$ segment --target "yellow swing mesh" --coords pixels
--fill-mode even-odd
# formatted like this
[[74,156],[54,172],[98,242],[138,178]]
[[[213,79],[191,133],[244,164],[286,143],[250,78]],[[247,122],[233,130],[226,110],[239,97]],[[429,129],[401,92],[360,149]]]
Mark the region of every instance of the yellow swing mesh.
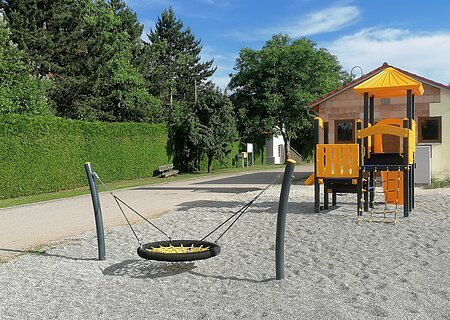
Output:
[[164,246],[160,245],[159,247],[152,247],[146,250],[152,252],[166,254],[180,254],[195,253],[204,252],[209,250],[209,247],[204,247],[203,245],[197,246],[192,245],[188,247],[184,247],[182,244],[179,246],[172,246],[174,245]]

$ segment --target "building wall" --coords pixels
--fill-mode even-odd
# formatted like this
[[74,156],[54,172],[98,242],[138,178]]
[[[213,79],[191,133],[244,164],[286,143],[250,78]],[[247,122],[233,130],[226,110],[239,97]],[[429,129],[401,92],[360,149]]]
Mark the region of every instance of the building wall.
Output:
[[430,103],[430,116],[442,116],[442,143],[431,144],[432,148],[432,169],[433,175],[450,177],[450,126],[447,124],[450,124],[450,92],[442,90],[441,101],[438,103]]
[[[284,163],[284,141],[282,136],[280,135],[272,135],[271,137],[266,139],[266,163],[269,164],[280,164]],[[283,154],[280,154],[280,150],[281,152]],[[282,150],[279,149],[281,148]]]

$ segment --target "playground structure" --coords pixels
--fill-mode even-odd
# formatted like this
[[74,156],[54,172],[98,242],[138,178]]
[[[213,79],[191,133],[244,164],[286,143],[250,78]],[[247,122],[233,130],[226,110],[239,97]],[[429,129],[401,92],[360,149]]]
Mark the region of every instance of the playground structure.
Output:
[[[315,213],[321,211],[320,194],[320,184],[324,185],[324,209],[329,209],[329,193],[332,193],[332,205],[336,205],[337,193],[357,193],[357,212],[358,222],[362,219],[363,212],[368,212],[370,206],[370,222],[375,211],[375,195],[378,176],[381,176],[385,207],[382,221],[386,221],[386,213],[395,213],[392,222],[396,223],[398,205],[403,205],[404,217],[408,217],[414,206],[414,159],[416,140],[416,125],[414,119],[414,96],[423,94],[424,90],[421,83],[393,68],[389,67],[378,74],[363,82],[354,88],[355,92],[362,94],[364,103],[363,120],[358,120],[356,126],[356,143],[344,144],[328,144],[328,131],[320,117],[315,118],[314,123],[315,146],[314,167],[314,173],[306,180],[306,184],[314,184],[315,190]],[[396,119],[392,118],[382,119],[375,124],[374,98],[381,98],[402,97],[406,95],[406,117],[402,119]],[[395,136],[399,141],[398,151],[393,153],[383,151],[383,135]],[[395,204],[395,210],[387,210],[387,204]]]

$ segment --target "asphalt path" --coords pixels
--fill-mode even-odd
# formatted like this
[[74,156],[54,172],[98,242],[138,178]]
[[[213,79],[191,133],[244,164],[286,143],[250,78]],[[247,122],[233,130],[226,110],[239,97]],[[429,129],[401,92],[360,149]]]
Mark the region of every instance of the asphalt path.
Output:
[[[95,230],[95,224],[91,199],[89,195],[0,209],[0,258],[7,258],[31,250],[36,250],[47,246],[56,244],[69,237],[73,237],[87,231]],[[236,173],[181,181],[171,181],[169,177],[162,184],[141,186],[123,190],[113,191],[116,195],[145,217],[149,219],[156,218],[165,212],[182,208],[195,206],[204,201],[218,200],[223,194],[238,193],[261,190],[271,183],[281,183],[282,177],[274,181],[283,171],[283,167],[272,170]],[[100,192],[100,198],[105,229],[127,224],[111,195],[107,192]],[[296,166],[294,181],[303,181],[312,171],[312,165]],[[132,223],[141,223],[143,219],[129,212],[128,217]]]

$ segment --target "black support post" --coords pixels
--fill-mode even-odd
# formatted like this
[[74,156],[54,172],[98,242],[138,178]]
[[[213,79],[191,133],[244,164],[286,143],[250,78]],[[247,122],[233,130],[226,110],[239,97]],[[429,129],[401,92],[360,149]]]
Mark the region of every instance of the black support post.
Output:
[[[367,93],[364,93],[364,124],[363,128],[367,128],[369,125],[370,106],[370,102],[372,102],[372,101],[371,97],[369,100],[369,93],[365,92]],[[368,178],[366,177],[362,177],[362,188],[366,190],[367,191],[363,194],[364,198],[364,211],[368,211],[369,200],[368,193],[368,185],[369,187]],[[369,152],[368,147],[368,137],[367,137],[363,139],[364,150],[367,152],[365,153]],[[366,155],[363,156],[366,157]]]
[[94,175],[92,167],[90,162],[85,162],[85,168],[88,180],[93,206],[96,226],[98,247],[98,260],[105,260],[105,241],[102,214],[99,197],[96,185],[94,179]]
[[[410,196],[409,198],[410,193],[409,190],[410,186],[409,177],[410,179],[409,160],[409,156],[408,158],[409,152],[409,140],[406,136],[403,139],[403,193],[404,217],[408,217],[409,216],[410,208]],[[403,127],[407,129],[408,127],[409,129],[409,122],[411,122],[407,119],[403,119]]]
[[374,123],[374,96],[373,94],[370,98],[369,113],[369,122],[373,127]]
[[411,129],[412,124],[411,120],[413,119],[413,110],[412,103],[413,97],[412,92],[411,90],[407,90],[407,119],[409,120],[409,124],[408,128]]
[[[359,220],[362,216],[362,194],[363,182],[362,184],[363,167],[364,161],[362,153],[362,139],[357,139],[357,142],[359,146],[359,173],[357,181],[357,216]],[[362,124],[361,120],[357,120],[357,130],[361,130],[362,128]]]
[[[415,160],[414,160],[412,165],[411,168],[411,189],[410,187],[411,192],[410,197],[411,201],[411,205],[410,209],[413,209],[415,206]],[[411,106],[412,112],[412,119],[415,120],[415,96],[413,93],[412,98],[412,108]],[[411,127],[412,129],[412,120],[410,125]],[[415,140],[414,143],[416,143]],[[415,154],[414,157],[415,158]]]
[[[377,186],[374,186],[374,172],[370,171],[368,179],[369,179],[368,190],[369,195],[370,199],[369,200],[370,208],[374,209],[373,208],[374,204],[374,188]],[[371,126],[373,126],[375,121],[374,120],[374,95],[372,95],[371,97],[370,95],[369,114],[369,122]],[[372,149],[367,152],[371,152],[374,150]]]
[[366,128],[368,127],[369,117],[369,94],[370,93],[366,92],[364,94],[364,118],[363,116],[364,124],[364,128]]
[[315,175],[314,180],[315,204],[315,213],[319,213],[320,209],[320,186],[318,181],[317,172],[317,146],[319,142],[319,128],[320,118],[316,117],[314,120],[314,171]]
[[292,159],[288,159],[285,169],[282,185],[280,196],[278,211],[277,221],[276,240],[276,279],[279,280],[284,278],[284,254],[285,232],[285,226],[287,210],[288,202],[289,195],[292,178],[296,162]]

